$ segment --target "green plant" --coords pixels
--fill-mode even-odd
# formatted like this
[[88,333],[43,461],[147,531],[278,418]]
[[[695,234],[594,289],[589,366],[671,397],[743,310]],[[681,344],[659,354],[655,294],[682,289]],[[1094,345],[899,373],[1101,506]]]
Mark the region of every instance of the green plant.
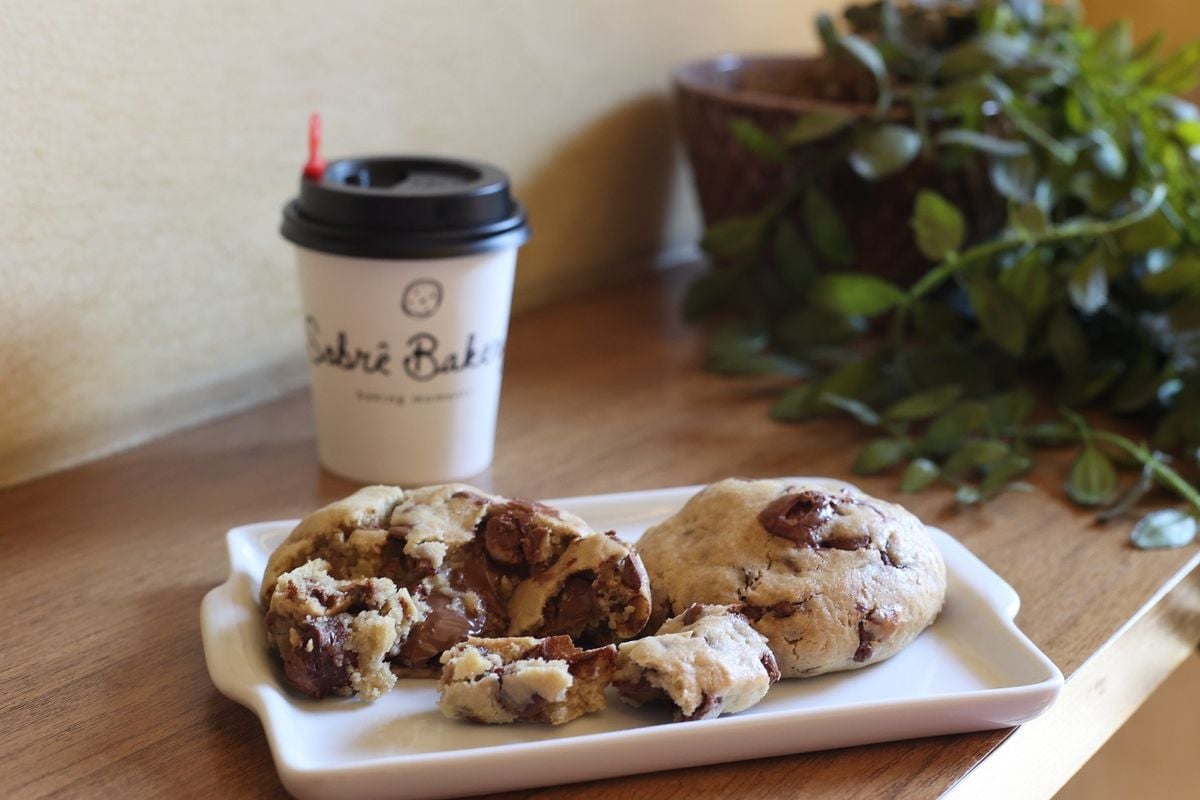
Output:
[[[962,0],[899,6],[887,1],[847,9],[848,32],[840,32],[825,15],[817,21],[827,58],[869,73],[875,85],[874,114],[865,119],[835,110],[805,114],[790,130],[769,133],[742,119],[732,125],[736,139],[785,175],[785,189],[760,212],[711,225],[702,243],[716,266],[691,285],[683,310],[689,319],[725,315],[709,342],[708,366],[722,373],[786,373],[804,381],[778,398],[771,414],[790,422],[836,411],[848,414],[878,433],[853,463],[861,475],[898,469],[905,492],[948,482],[961,503],[974,503],[1021,485],[1038,447],[1074,445],[1079,451],[1067,479],[1068,496],[1076,503],[1105,508],[1102,517],[1123,513],[1158,485],[1188,502],[1191,512],[1157,511],[1139,523],[1133,538],[1137,546],[1176,546],[1194,538],[1200,495],[1182,475],[1196,467],[1200,442],[1200,109],[1180,98],[1200,80],[1200,42],[1161,56],[1158,37],[1137,45],[1123,22],[1098,31],[1085,27],[1074,4],[1044,5],[1037,0]],[[953,202],[929,189],[917,194],[911,220],[915,240],[930,268],[908,288],[889,282],[855,261],[854,243],[822,187],[829,170],[848,165],[864,182],[887,180],[920,159],[942,171],[980,170],[1007,213],[998,229],[976,231]],[[1122,430],[1145,430],[1146,442],[1091,427],[1073,408],[1103,409],[1122,419]],[[797,150],[819,141],[834,152],[826,169],[796,169]],[[1058,403],[1058,419],[1035,421],[1035,394]],[[1138,478],[1120,490],[1117,469],[1137,470]]]

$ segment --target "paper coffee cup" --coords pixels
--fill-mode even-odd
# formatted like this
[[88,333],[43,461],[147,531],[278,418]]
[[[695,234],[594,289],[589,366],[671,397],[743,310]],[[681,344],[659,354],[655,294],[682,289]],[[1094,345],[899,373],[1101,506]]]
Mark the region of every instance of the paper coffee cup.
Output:
[[330,163],[321,181],[302,180],[300,195],[285,208],[282,234],[295,244],[320,462],[330,471],[354,480],[412,485],[464,478],[482,471],[491,463],[517,249],[528,237],[528,225],[503,173],[489,165],[445,159],[393,157],[348,159]]

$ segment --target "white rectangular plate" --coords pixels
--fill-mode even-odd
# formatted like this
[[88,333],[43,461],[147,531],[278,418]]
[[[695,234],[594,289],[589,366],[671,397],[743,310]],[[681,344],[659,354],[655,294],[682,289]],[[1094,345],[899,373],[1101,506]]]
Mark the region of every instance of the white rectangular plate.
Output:
[[[944,613],[913,644],[887,661],[863,669],[777,684],[760,704],[735,716],[677,724],[660,710],[630,708],[611,695],[608,709],[560,727],[530,724],[487,726],[448,720],[438,713],[434,680],[401,680],[396,689],[373,704],[352,699],[309,700],[287,689],[268,647],[256,593],[270,553],[295,525],[293,520],[244,525],[227,532],[232,575],[202,601],[201,620],[207,667],[220,692],[253,710],[262,720],[281,779],[289,791],[301,798],[433,798],[489,792],[909,738],[1016,726],[1040,714],[1052,704],[1064,683],[1060,671],[1013,623],[1020,601],[1012,588],[947,533],[930,529],[948,564],[948,592]],[[581,516],[599,530],[615,529],[625,541],[635,541],[645,529],[677,511],[700,487],[678,488],[547,501]]]

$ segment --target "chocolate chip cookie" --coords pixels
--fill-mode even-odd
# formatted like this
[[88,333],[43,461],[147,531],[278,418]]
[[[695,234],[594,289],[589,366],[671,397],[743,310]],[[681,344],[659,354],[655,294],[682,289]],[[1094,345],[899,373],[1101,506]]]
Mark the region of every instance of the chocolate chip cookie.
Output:
[[392,487],[370,486],[307,517],[272,555],[265,574],[263,593],[278,574],[316,556],[327,561],[334,577],[386,577],[405,589],[429,608],[392,660],[393,669],[407,675],[437,674],[439,654],[469,636],[537,636],[568,635],[591,646],[630,638],[641,631],[650,616],[649,580],[639,557],[612,533],[598,533],[574,515],[534,502],[498,497],[466,485],[452,483],[407,491]]
[[439,708],[446,717],[468,719],[480,723],[543,722],[559,726],[585,714],[606,708],[605,689],[611,681],[617,658],[616,646],[611,645],[589,650],[576,647],[568,636],[553,636],[542,639],[527,637],[482,638],[470,637],[444,653],[441,658],[443,668],[438,684]]
[[316,698],[356,694],[371,700],[392,688],[396,680],[387,662],[396,657],[414,625],[422,619],[428,609],[387,578],[335,579],[328,574],[329,563],[317,559],[277,577],[265,619],[270,643],[281,655],[287,681],[302,692]]
[[706,488],[691,499],[679,513],[647,531],[637,545],[652,582],[656,620],[681,613],[693,603],[739,605],[755,629],[767,637],[783,677],[803,677],[866,666],[894,655],[934,621],[943,604],[946,584],[944,561],[922,523],[902,507],[873,498],[841,482],[725,479]]
[[744,710],[758,703],[781,676],[775,658],[766,641],[734,607],[694,604],[679,616],[667,620],[654,635],[620,645],[614,683],[622,699],[633,705],[666,703],[673,706],[675,719],[687,721],[711,718]]

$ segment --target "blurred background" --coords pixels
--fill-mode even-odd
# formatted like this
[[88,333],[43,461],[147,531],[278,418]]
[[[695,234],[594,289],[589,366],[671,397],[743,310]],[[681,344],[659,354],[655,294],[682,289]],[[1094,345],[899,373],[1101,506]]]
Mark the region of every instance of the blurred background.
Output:
[[[824,0],[457,0],[451,4],[398,0],[332,5],[311,0],[274,4],[129,0],[0,2],[0,292],[0,486],[10,485],[302,387],[306,377],[291,251],[277,233],[280,208],[296,189],[310,111],[323,112],[327,157],[386,152],[457,154],[494,162],[508,170],[535,226],[533,239],[521,253],[515,302],[518,312],[644,270],[695,258],[700,223],[674,130],[669,95],[669,72],[683,62],[717,53],[801,51],[815,47],[812,15],[842,5]],[[1200,673],[1193,658],[1067,790],[1064,797],[1126,796],[1156,780],[1176,781],[1200,741],[1200,720],[1190,712],[1200,701]],[[1177,0],[1084,0],[1093,23],[1130,16],[1140,37],[1161,27],[1171,45],[1200,34],[1200,3]]]

